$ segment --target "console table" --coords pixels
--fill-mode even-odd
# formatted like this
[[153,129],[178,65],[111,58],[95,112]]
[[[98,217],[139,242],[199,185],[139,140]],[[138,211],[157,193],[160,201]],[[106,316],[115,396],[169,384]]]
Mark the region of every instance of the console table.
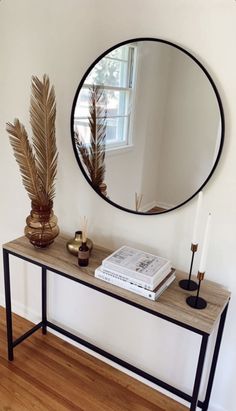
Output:
[[[6,307],[8,354],[8,359],[12,362],[14,348],[41,327],[44,335],[48,327],[79,343],[163,388],[189,402],[191,411],[195,411],[197,406],[206,411],[208,408],[218,357],[230,296],[230,292],[222,286],[213,282],[204,280],[201,289],[201,294],[208,302],[207,308],[203,310],[196,310],[188,306],[185,301],[189,293],[178,286],[178,281],[187,275],[177,271],[177,278],[157,301],[152,301],[128,291],[102,281],[94,277],[95,268],[99,266],[101,262],[111,251],[100,247],[94,247],[90,261],[89,266],[84,268],[78,267],[77,258],[67,252],[66,248],[67,236],[60,235],[48,249],[37,249],[32,246],[26,237],[21,237],[3,245],[3,255]],[[65,329],[47,320],[47,270],[91,288],[129,305],[197,334],[202,336],[192,395],[186,393],[155,377],[127,362],[83,339],[69,332]],[[42,277],[42,321],[17,339],[13,340],[10,278],[10,254],[41,267]],[[209,335],[218,325],[218,330],[213,353],[204,401],[198,400],[200,386]]]

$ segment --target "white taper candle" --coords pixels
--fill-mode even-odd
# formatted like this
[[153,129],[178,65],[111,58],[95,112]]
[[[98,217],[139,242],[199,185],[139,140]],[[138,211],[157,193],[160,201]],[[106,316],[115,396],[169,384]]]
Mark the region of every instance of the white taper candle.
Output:
[[192,244],[198,244],[198,228],[200,216],[201,208],[202,204],[202,200],[203,194],[201,190],[198,195],[198,199],[197,204],[195,217],[193,229]]
[[209,242],[209,234],[211,222],[211,213],[209,213],[205,230],[203,244],[202,251],[199,268],[199,272],[203,273],[206,269],[206,261],[208,248]]

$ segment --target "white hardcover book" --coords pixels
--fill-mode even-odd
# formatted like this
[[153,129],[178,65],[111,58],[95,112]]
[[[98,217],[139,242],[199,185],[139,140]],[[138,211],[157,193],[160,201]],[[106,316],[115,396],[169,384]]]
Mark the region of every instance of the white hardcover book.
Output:
[[175,271],[176,270],[172,270],[171,273],[171,275],[157,287],[158,290],[155,293],[155,300],[157,300],[161,295],[172,283],[175,279],[176,278]]
[[171,270],[171,264],[169,264],[163,269],[162,269],[160,274],[156,277],[154,282],[151,284],[145,281],[140,280],[135,278],[131,275],[127,275],[123,274],[118,271],[109,269],[102,265],[101,268],[104,273],[120,280],[129,282],[137,286],[145,288],[151,291],[153,291],[156,287],[168,274]]
[[162,271],[171,266],[171,264],[169,260],[165,258],[156,256],[152,254],[126,246],[124,246],[119,249],[103,260],[102,265],[103,267],[111,270],[135,279],[143,281],[153,287],[156,279],[161,273]]
[[135,293],[149,299],[154,300],[152,301],[157,300],[160,296],[173,281],[174,281],[175,277],[175,270],[171,270],[171,271],[161,283],[157,286],[155,290],[151,291],[146,289],[142,287],[140,287],[126,281],[123,281],[117,278],[112,277],[104,273],[100,265],[95,271],[95,277],[109,283],[119,287]]

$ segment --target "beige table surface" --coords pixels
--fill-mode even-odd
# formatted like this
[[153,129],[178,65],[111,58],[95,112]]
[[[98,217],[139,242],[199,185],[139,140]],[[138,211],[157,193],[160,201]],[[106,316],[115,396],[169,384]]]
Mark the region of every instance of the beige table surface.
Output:
[[202,310],[193,309],[186,304],[186,297],[190,295],[196,295],[196,292],[188,292],[181,289],[178,285],[179,280],[183,278],[187,278],[187,275],[176,270],[176,279],[160,297],[157,301],[153,301],[113,285],[107,283],[94,277],[94,271],[101,263],[104,258],[112,252],[101,247],[94,246],[89,262],[89,266],[84,268],[79,267],[77,263],[77,258],[69,253],[66,248],[66,243],[69,238],[65,235],[60,235],[48,249],[37,249],[32,246],[26,237],[21,237],[3,245],[4,249],[22,256],[53,269],[57,270],[114,295],[120,297],[154,312],[166,316],[171,319],[209,334],[213,331],[215,325],[223,310],[230,298],[230,292],[223,286],[212,281],[204,280],[201,286],[200,295],[207,300],[207,307]]

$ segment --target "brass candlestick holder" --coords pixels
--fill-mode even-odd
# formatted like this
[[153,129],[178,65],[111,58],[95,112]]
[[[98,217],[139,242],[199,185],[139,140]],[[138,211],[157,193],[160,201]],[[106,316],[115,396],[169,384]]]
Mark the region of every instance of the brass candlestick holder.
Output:
[[195,296],[189,296],[186,300],[187,304],[193,308],[198,309],[202,309],[206,308],[207,304],[206,300],[200,297],[199,298],[199,294],[201,283],[201,282],[204,278],[205,272],[198,272],[198,273],[197,277],[199,281],[198,286],[197,295]]
[[191,280],[191,277],[193,264],[195,253],[196,253],[198,248],[198,244],[193,244],[192,242],[191,247],[192,254],[190,268],[189,272],[189,276],[188,280],[186,279],[179,281],[179,285],[182,289],[190,291],[193,291],[197,289],[198,288],[198,284],[195,281]]

